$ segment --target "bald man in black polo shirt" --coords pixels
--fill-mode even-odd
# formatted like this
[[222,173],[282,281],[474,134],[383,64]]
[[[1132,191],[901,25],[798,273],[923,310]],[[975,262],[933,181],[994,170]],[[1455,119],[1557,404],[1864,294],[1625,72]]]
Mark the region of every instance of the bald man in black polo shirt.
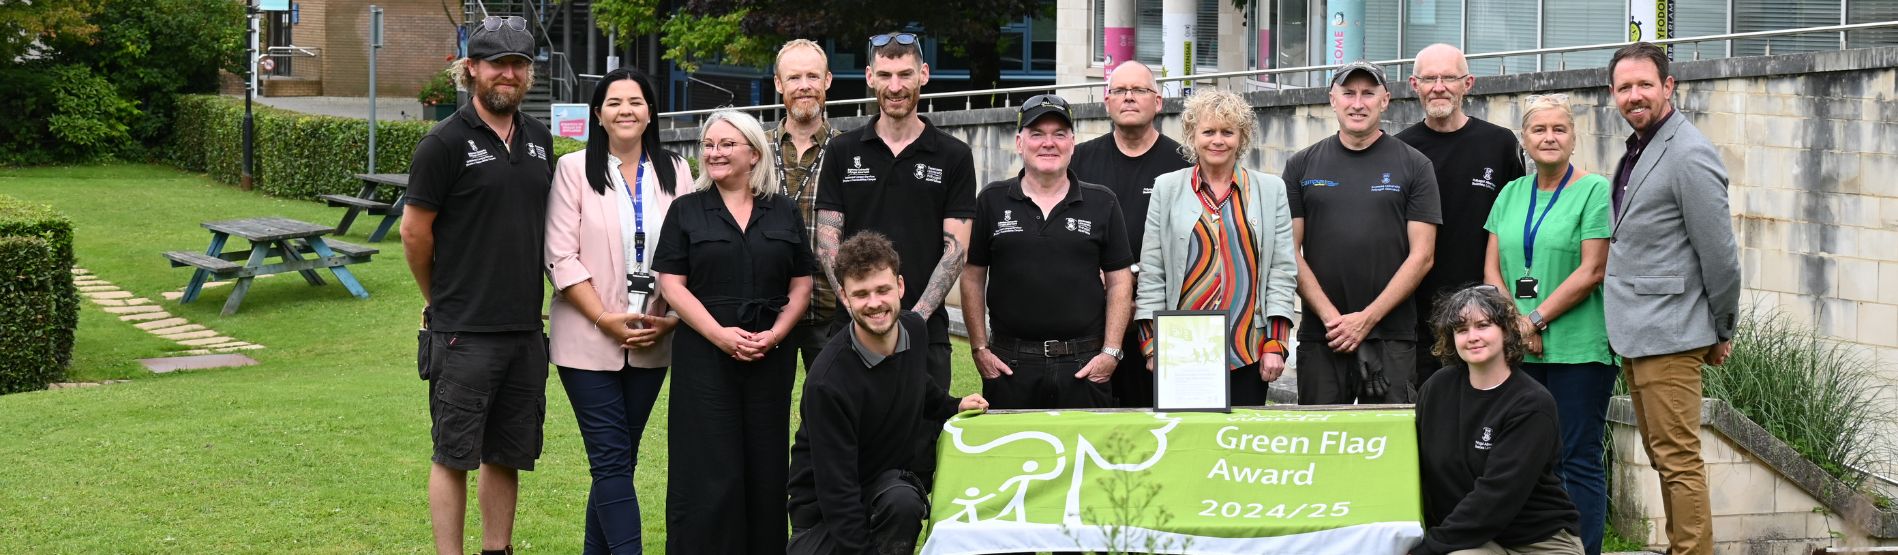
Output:
[[[1068,169],[1076,142],[1067,103],[1055,94],[1031,97],[1020,110],[1016,147],[1025,168],[1019,177],[989,184],[977,198],[969,257],[961,278],[962,307],[975,362],[982,376],[984,396],[999,409],[1098,408],[1115,406],[1109,381],[1124,353],[1120,349],[1131,314],[1133,279],[1129,268],[1136,259],[1130,251],[1123,216],[1115,195],[1105,187],[1081,182]],[[991,276],[1005,287],[988,288]]]

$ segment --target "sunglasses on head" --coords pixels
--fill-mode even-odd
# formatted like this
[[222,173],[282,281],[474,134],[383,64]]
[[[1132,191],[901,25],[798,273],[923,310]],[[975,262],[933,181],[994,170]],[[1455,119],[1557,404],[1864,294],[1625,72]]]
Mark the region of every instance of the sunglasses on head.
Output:
[[499,30],[504,25],[511,30],[518,31],[526,31],[526,21],[523,17],[517,16],[488,16],[480,23],[483,30],[491,32]]
[[1050,94],[1042,94],[1028,98],[1021,106],[1021,111],[1025,111],[1042,106],[1056,106],[1064,109],[1068,108],[1068,104],[1066,100],[1058,95]]
[[888,45],[893,41],[897,44],[902,45],[915,45],[919,41],[916,34],[904,32],[892,32],[874,36],[870,38],[870,43],[872,47],[882,47]]

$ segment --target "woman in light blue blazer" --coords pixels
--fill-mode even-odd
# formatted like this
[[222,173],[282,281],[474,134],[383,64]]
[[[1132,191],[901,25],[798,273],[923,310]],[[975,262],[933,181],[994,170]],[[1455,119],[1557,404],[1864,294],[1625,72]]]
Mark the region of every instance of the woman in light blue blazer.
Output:
[[1198,91],[1185,102],[1183,153],[1195,165],[1157,177],[1150,201],[1138,271],[1135,317],[1142,327],[1142,345],[1152,370],[1154,349],[1153,312],[1172,310],[1213,310],[1226,312],[1230,327],[1220,352],[1227,368],[1233,406],[1264,405],[1269,384],[1282,374],[1289,356],[1297,264],[1293,254],[1292,226],[1283,183],[1280,177],[1240,167],[1239,160],[1252,148],[1256,121],[1250,106],[1235,93],[1209,88]]

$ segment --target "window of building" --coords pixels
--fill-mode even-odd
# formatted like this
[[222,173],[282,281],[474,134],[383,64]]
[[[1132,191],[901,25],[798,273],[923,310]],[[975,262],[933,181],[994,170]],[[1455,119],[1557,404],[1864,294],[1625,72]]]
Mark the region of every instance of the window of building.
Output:
[[[1541,47],[1548,48],[1609,43],[1625,40],[1627,29],[1627,7],[1626,3],[1551,1],[1543,4],[1542,21],[1543,32]],[[1606,50],[1587,51],[1543,55],[1541,70],[1548,71],[1575,68],[1604,67],[1612,56],[1612,51]]]
[[[1538,0],[1467,0],[1468,17],[1463,21],[1467,23],[1465,52],[1482,53],[1538,49],[1539,33],[1538,15],[1540,8]],[[1491,58],[1470,60],[1472,73],[1479,75],[1511,74],[1533,72],[1537,70],[1536,56],[1516,56],[1503,59]]]

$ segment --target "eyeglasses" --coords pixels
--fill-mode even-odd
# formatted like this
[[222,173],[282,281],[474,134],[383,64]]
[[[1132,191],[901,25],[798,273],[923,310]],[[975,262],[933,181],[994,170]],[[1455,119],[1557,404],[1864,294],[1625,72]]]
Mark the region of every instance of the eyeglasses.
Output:
[[1460,82],[1469,77],[1469,73],[1460,75],[1448,76],[1413,76],[1412,78],[1416,80],[1420,84],[1432,86]]
[[702,150],[707,153],[718,153],[722,152],[727,153],[732,152],[742,147],[749,148],[750,144],[733,141],[725,141],[720,143],[702,142],[701,145]]
[[888,45],[893,41],[900,45],[914,45],[918,43],[918,36],[912,33],[902,32],[892,32],[874,36],[870,38],[870,43],[873,48],[879,48]]
[[483,30],[491,32],[499,30],[503,25],[512,30],[526,32],[526,21],[523,17],[517,16],[488,16],[482,20],[481,26]]
[[1111,98],[1122,98],[1130,96],[1137,98],[1145,98],[1157,94],[1155,90],[1143,87],[1121,87],[1107,90],[1107,96]]

